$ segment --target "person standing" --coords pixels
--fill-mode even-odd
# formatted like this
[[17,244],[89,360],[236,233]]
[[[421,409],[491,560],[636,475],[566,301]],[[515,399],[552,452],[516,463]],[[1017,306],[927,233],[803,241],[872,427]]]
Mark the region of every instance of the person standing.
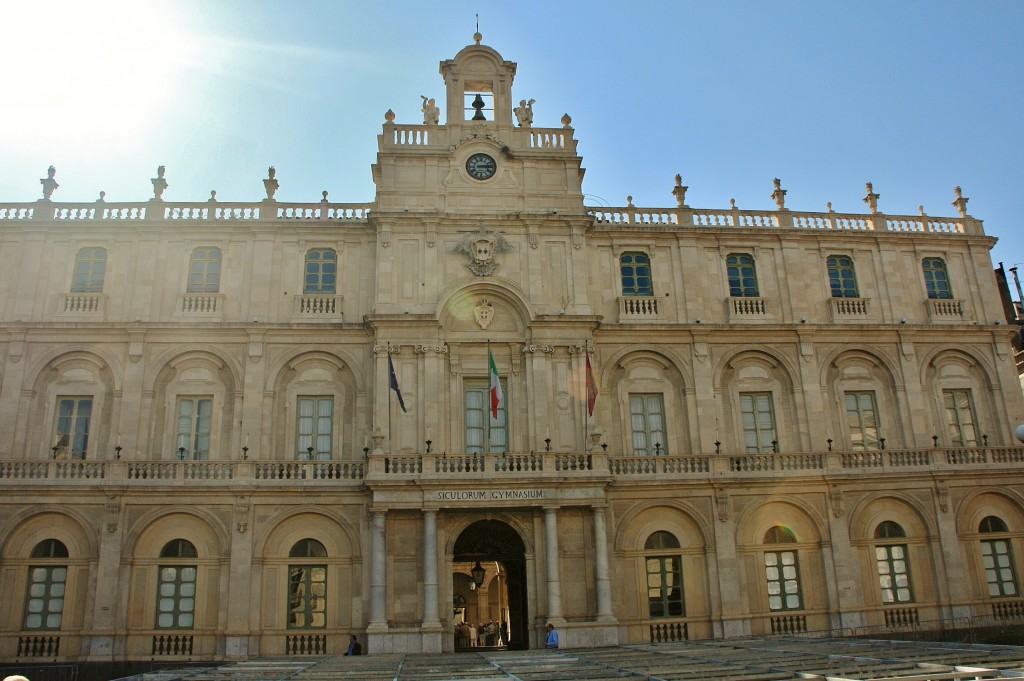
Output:
[[549,649],[557,649],[559,646],[559,636],[552,623],[548,623],[546,627],[547,634],[546,637],[545,647]]
[[354,634],[350,634],[350,637],[348,647],[345,656],[356,656],[361,655],[361,646]]

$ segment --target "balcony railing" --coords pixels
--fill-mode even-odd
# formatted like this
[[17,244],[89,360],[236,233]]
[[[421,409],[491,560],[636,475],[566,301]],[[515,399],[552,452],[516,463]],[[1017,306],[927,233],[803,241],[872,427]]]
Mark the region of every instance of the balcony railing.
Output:
[[940,472],[1024,469],[1024,447],[977,447],[845,452],[802,452],[763,454],[720,454],[681,456],[616,456],[599,449],[590,451],[463,454],[393,454],[376,451],[365,460],[296,461],[292,460],[240,461],[72,460],[0,459],[0,484],[59,484],[89,486],[108,483],[117,485],[213,487],[249,483],[259,486],[290,484],[360,486],[366,483],[409,480],[447,482],[536,482],[594,478],[657,482],[666,480],[723,481],[785,476],[823,478],[835,475],[888,475],[894,471]]
[[873,215],[784,211],[777,211],[697,209],[686,207],[672,209],[662,208],[626,207],[587,207],[587,211],[593,216],[596,225],[603,227],[655,226],[680,228],[795,229],[800,230],[943,234],[983,234],[981,223],[970,216],[956,217],[905,216],[877,214]]
[[60,203],[40,201],[31,203],[0,203],[0,222],[15,220],[46,220],[83,222],[160,220],[188,222],[221,222],[267,220],[317,220],[367,223],[372,203],[332,203],[325,201],[308,203],[284,203],[260,201],[227,203],[214,201],[194,202],[75,203]]
[[623,296],[618,298],[619,304],[619,323],[656,322],[662,321],[659,305],[659,299],[652,296]]

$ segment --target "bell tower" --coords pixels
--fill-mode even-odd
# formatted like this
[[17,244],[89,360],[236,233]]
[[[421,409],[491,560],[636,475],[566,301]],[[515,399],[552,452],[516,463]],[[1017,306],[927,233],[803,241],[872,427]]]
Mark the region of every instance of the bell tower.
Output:
[[502,59],[501,55],[491,48],[481,44],[482,36],[478,32],[474,36],[475,44],[467,46],[452,59],[441,62],[440,72],[445,81],[447,94],[447,121],[449,125],[472,122],[477,123],[488,121],[511,127],[513,105],[511,90],[516,70],[516,64]]

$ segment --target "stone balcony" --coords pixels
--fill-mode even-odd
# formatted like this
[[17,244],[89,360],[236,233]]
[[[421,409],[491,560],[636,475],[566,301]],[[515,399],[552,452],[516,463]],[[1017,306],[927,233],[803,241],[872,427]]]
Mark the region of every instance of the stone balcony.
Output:
[[223,222],[256,221],[300,221],[367,222],[372,203],[331,203],[326,200],[314,203],[279,203],[275,201],[235,202],[168,202],[152,201],[125,203],[60,203],[45,201],[26,203],[0,203],[0,221],[47,220],[77,222],[128,221]]
[[609,480],[662,482],[670,480],[715,483],[773,478],[838,478],[888,476],[894,472],[953,473],[1024,470],[1024,447],[980,447],[976,448],[806,452],[797,453],[673,456],[612,456],[601,450],[585,452],[536,452],[493,454],[414,454],[390,455],[378,449],[364,460],[306,461],[226,461],[70,460],[0,459],[0,487],[61,486],[89,488],[106,484],[129,488],[180,487],[210,490],[247,484],[255,488],[277,489],[301,483],[304,488],[322,486],[359,488],[365,485],[412,482],[455,484],[462,482],[557,484],[566,480]]

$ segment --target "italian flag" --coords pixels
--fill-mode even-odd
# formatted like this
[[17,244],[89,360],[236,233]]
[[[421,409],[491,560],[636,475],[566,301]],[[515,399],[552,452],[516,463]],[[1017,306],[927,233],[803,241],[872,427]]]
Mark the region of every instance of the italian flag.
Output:
[[499,408],[504,398],[500,382],[493,355],[488,348],[489,372],[490,381],[489,390],[491,419],[497,419]]

